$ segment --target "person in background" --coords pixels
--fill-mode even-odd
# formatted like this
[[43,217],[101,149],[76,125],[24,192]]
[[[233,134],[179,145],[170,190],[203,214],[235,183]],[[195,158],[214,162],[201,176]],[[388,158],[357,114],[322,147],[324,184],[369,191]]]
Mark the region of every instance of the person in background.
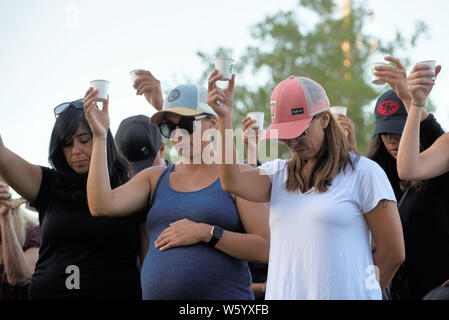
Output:
[[[84,100],[79,100],[61,104],[54,109],[56,119],[50,139],[49,160],[52,168],[33,165],[11,151],[4,145],[0,135],[0,172],[7,183],[39,211],[40,231],[40,245],[39,256],[30,285],[30,299],[141,299],[141,291],[138,268],[136,262],[140,247],[139,227],[145,219],[145,215],[136,214],[126,218],[93,218],[87,205],[86,185],[92,154],[92,131],[84,116]],[[108,150],[108,158],[104,160],[108,167],[107,174],[113,187],[119,186],[129,179],[129,165],[116,149],[111,132],[108,131],[105,146]]]
[[[344,132],[329,110],[329,101],[322,86],[308,78],[291,76],[276,86],[270,99],[272,122],[263,139],[275,139],[287,145],[292,153],[292,159],[270,161],[257,168],[241,168],[236,164],[235,155],[233,164],[225,163],[228,152],[223,152],[223,145],[218,145],[220,177],[223,189],[249,201],[270,203],[270,251],[266,299],[382,299],[381,291],[391,280],[404,258],[404,247],[402,230],[393,191],[384,172],[375,162],[351,152]],[[218,115],[218,125],[221,135],[225,136],[226,130],[232,130],[232,108],[234,101],[235,74],[225,90],[218,88],[215,83],[223,78],[217,69],[209,76],[208,102]],[[377,243],[377,250],[373,256],[371,250],[371,235]]]
[[[437,77],[442,67],[437,65],[435,74],[424,64],[415,65],[407,78],[405,69],[397,59],[389,58],[385,59],[395,63],[397,68],[376,67],[376,75],[382,80],[388,82],[402,101],[407,112],[407,117],[403,116],[400,120],[402,128],[395,135],[391,135],[385,146],[390,153],[397,158],[397,180],[408,181],[409,186],[402,190],[404,200],[400,210],[404,233],[406,248],[406,260],[402,269],[398,276],[402,274],[399,288],[401,293],[400,297],[406,299],[421,299],[431,290],[439,286],[449,278],[449,203],[446,198],[449,188],[449,135],[443,131],[433,115],[428,113],[424,107],[427,98],[435,83],[432,77]],[[382,113],[392,113],[396,108],[394,104],[385,104]],[[393,293],[395,281],[392,285]],[[386,136],[382,139],[387,140]]]
[[23,199],[11,199],[11,194],[8,189],[8,185],[1,181],[4,179],[0,176],[0,300],[28,300],[28,295],[29,283],[33,274],[38,257],[39,251],[39,226],[36,219],[22,207],[27,201]]
[[150,118],[143,115],[136,115],[124,119],[120,124],[115,136],[116,145],[119,150],[127,159],[130,163],[133,170],[132,176],[137,174],[141,171],[152,166],[162,165],[166,165],[167,163],[164,159],[165,144],[163,141],[158,127],[150,124]]
[[[256,120],[250,118],[250,117],[246,117],[242,120],[242,124],[244,139],[244,143],[247,151],[246,156],[246,162],[248,165],[251,161],[250,152],[252,152],[257,156],[258,152],[259,135],[261,132],[260,128],[256,124]],[[264,300],[265,296],[267,276],[268,270],[268,264],[263,263],[259,263],[249,262],[248,264],[250,269],[253,281],[251,285],[251,288],[254,294],[256,300]],[[254,167],[261,165],[261,164],[257,158],[256,164],[249,164]]]

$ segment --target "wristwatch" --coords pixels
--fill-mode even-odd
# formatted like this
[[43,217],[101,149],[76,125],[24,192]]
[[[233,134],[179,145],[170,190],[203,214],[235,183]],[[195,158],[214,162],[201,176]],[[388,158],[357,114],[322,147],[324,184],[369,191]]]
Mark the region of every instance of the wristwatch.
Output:
[[209,246],[214,247],[215,247],[216,243],[222,238],[223,233],[223,229],[219,227],[214,225],[212,228],[211,232],[212,236],[211,240],[208,243]]

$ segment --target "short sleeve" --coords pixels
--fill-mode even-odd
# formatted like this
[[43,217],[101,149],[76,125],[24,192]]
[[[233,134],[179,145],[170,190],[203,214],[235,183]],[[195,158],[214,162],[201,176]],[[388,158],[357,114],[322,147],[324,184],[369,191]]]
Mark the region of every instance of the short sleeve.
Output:
[[261,173],[267,175],[270,179],[272,183],[273,181],[273,177],[277,174],[278,174],[281,169],[280,170],[282,160],[278,159],[271,161],[265,163],[258,167],[258,168],[262,170]]
[[56,180],[56,174],[55,170],[50,169],[46,167],[41,166],[42,174],[42,179],[40,188],[37,196],[35,200],[29,204],[30,206],[36,209],[39,213],[43,212],[48,203],[49,200],[54,192],[54,188]]
[[393,189],[384,170],[375,162],[364,157],[360,157],[356,165],[356,177],[355,186],[358,191],[353,194],[356,196],[355,202],[359,205],[360,210],[364,214],[369,212],[375,208],[381,200],[385,200],[396,201]]
[[25,243],[23,247],[23,249],[24,251],[31,248],[39,248],[40,246],[40,227],[38,226],[34,226],[36,227],[31,228],[28,232]]

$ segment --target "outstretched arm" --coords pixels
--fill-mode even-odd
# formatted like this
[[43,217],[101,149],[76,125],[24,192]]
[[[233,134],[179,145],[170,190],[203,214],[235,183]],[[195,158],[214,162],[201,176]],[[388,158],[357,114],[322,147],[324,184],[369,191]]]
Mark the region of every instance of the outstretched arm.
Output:
[[41,168],[26,161],[14,153],[4,146],[2,139],[0,134],[0,176],[3,176],[4,180],[18,193],[27,200],[31,202],[35,200],[38,194],[42,180],[42,172]]

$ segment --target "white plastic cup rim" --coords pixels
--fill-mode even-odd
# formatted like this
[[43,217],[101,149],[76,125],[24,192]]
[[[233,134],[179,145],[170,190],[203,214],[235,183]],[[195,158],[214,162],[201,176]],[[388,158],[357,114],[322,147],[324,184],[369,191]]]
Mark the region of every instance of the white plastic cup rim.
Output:
[[421,61],[417,63],[419,64],[436,64],[436,60],[424,60],[426,61]]
[[371,63],[371,66],[374,70],[374,67],[378,66],[382,66],[391,67],[393,66],[387,63],[379,62],[374,62],[376,63]]
[[331,112],[335,114],[336,115],[341,114],[345,116],[347,115],[347,107],[345,106],[334,106],[330,107]]
[[89,83],[92,84],[99,82],[107,82],[105,83],[110,84],[110,82],[106,80],[100,79],[96,79],[98,80],[93,80]]
[[264,112],[251,112],[247,114],[247,117],[249,117],[254,120],[256,120],[256,125],[260,128],[258,129],[263,130],[264,118]]
[[214,61],[221,60],[228,60],[232,63],[235,63],[236,60],[232,58],[222,57],[216,57],[215,56]]

